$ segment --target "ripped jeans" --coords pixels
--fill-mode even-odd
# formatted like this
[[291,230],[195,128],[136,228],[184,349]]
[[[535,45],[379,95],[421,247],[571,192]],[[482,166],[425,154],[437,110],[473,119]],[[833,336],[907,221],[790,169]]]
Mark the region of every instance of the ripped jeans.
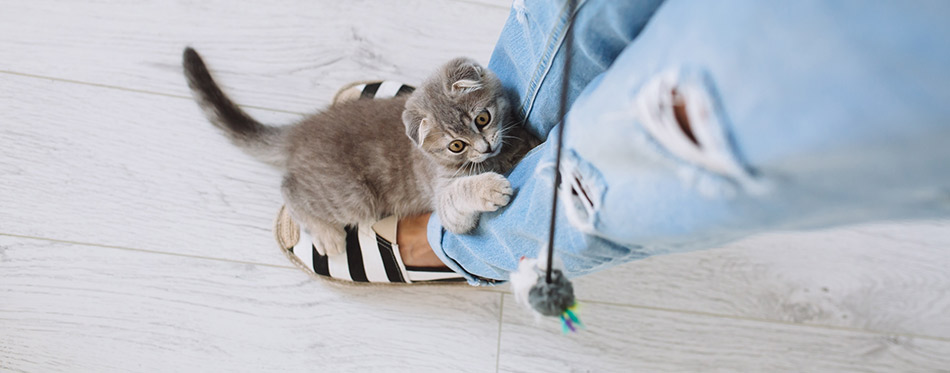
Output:
[[[535,257],[546,247],[554,171],[554,140],[561,81],[569,78],[569,110],[563,151],[561,204],[557,212],[555,250],[569,277],[587,274],[607,267],[655,255],[711,248],[755,233],[827,227],[878,220],[946,217],[950,215],[950,26],[950,1],[883,2],[807,0],[781,3],[754,1],[636,1],[582,0],[576,9],[566,9],[563,1],[516,1],[488,67],[503,80],[527,126],[546,142],[531,152],[508,176],[517,193],[508,207],[483,215],[479,228],[467,236],[445,232],[434,214],[429,222],[429,243],[445,263],[477,285],[507,278],[522,256]],[[562,68],[564,29],[573,13],[575,20],[574,68],[567,77]]]

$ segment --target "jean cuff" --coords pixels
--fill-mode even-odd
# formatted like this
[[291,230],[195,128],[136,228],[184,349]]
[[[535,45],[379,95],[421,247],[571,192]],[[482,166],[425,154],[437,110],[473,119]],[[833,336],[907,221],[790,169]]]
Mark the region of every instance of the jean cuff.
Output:
[[445,233],[437,213],[432,213],[428,222],[427,229],[427,238],[430,246],[434,252],[446,266],[455,272],[462,275],[468,282],[471,286],[490,286],[499,284],[500,282],[492,280],[485,280],[468,272],[457,262],[445,253],[441,244],[443,235]]

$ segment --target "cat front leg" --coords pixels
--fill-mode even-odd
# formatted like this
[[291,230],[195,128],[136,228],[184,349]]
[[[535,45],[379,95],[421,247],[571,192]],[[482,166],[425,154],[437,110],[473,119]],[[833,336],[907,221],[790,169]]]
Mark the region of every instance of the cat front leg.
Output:
[[508,204],[513,193],[510,183],[504,176],[493,172],[488,172],[481,174],[456,178],[448,181],[440,192],[438,198],[437,211],[443,226],[453,233],[462,234],[469,232],[477,226],[480,214],[487,211],[494,211]]

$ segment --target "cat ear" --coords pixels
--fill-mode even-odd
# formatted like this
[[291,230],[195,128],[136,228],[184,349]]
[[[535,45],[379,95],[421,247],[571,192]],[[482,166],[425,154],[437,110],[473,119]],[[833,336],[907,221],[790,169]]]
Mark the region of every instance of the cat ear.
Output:
[[472,60],[464,58],[459,58],[450,62],[447,71],[447,82],[448,83],[447,91],[452,94],[462,94],[472,92],[481,89],[483,86],[482,82],[483,74],[482,67]]
[[417,136],[418,140],[417,146],[421,148],[424,144],[429,135],[430,131],[430,126],[429,126],[427,118],[423,118],[419,125],[418,130]]
[[416,110],[407,109],[403,111],[402,117],[406,130],[406,134],[415,145],[421,147],[423,141],[428,132],[427,119]]
[[456,93],[468,93],[482,88],[481,82],[476,81],[463,79],[455,82],[452,86],[452,91]]

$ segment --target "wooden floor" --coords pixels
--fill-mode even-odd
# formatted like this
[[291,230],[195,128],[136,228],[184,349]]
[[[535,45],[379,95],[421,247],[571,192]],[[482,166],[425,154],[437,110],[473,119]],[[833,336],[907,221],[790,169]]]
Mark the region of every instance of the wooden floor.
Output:
[[184,0],[95,1],[35,0],[4,2],[0,16],[0,372],[314,371],[319,372],[381,371],[448,372],[828,371],[919,372],[950,371],[950,221],[887,223],[819,232],[778,234],[756,237],[716,250],[648,259],[576,280],[586,331],[565,337],[549,322],[535,323],[502,288],[455,286],[366,287],[313,280],[292,266],[276,248],[269,228],[280,203],[278,174],[235,150],[204,118],[190,98],[180,70],[181,49],[189,44],[201,51],[225,88],[257,117],[280,124],[327,104],[336,88],[355,79],[383,78],[415,83],[449,57],[466,54],[486,63],[508,11],[505,0],[330,1],[290,0],[263,7],[261,2]]

